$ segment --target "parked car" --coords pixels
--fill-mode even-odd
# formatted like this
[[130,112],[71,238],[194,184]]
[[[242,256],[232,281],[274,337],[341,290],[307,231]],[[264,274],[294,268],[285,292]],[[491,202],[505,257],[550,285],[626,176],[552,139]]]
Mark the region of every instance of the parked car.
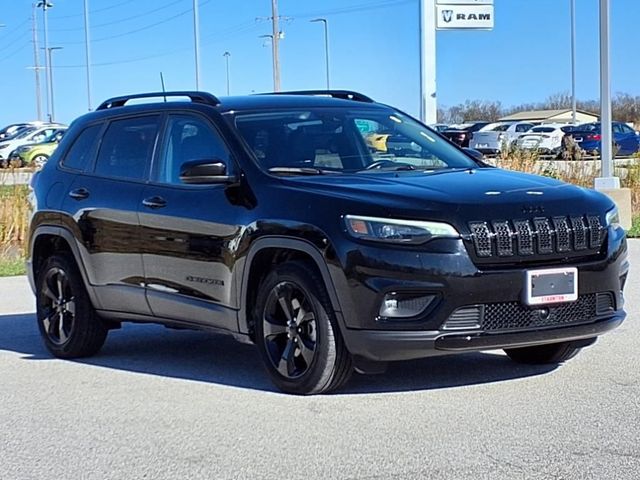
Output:
[[[583,150],[589,153],[599,154],[601,147],[601,124],[597,122],[580,125],[573,128],[571,131],[566,133],[567,137],[572,137],[575,143]],[[613,140],[618,155],[632,155],[640,150],[640,138],[633,128],[622,122],[612,122],[612,132]]]
[[56,129],[53,133],[42,142],[38,143],[23,145],[14,150],[9,159],[11,165],[20,167],[30,165],[34,165],[40,169],[56,149],[66,130],[66,126],[65,128]]
[[534,150],[543,155],[549,155],[558,156],[561,154],[563,139],[566,131],[568,131],[573,127],[569,127],[565,124],[544,124],[533,127],[528,131],[516,139],[515,147],[526,150]]
[[531,123],[511,122],[496,122],[485,126],[473,134],[469,144],[470,148],[478,150],[484,154],[499,154],[505,145],[509,147],[523,134],[535,126]]
[[[601,193],[548,178],[485,166],[410,116],[355,92],[321,91],[219,98],[204,92],[150,93],[113,98],[74,122],[49,161],[32,179],[35,209],[30,226],[28,274],[36,299],[36,321],[46,349],[59,358],[85,357],[99,352],[110,330],[129,320],[228,333],[241,341],[255,343],[269,376],[280,390],[298,394],[324,393],[344,385],[353,371],[382,372],[387,362],[490,349],[503,349],[513,361],[531,364],[560,364],[624,321],[623,290],[628,271],[627,244],[614,202]],[[413,147],[371,152],[365,136],[378,131]],[[164,96],[191,100],[163,102]],[[148,98],[157,101],[127,105]]]
[[1,129],[0,130],[0,141],[7,140],[14,136],[22,130],[29,127],[32,127],[33,125],[26,123],[19,123],[15,124],[11,124]]
[[439,132],[444,136],[456,144],[462,147],[469,147],[469,143],[473,133],[477,131],[488,124],[490,122],[478,121],[474,121],[461,124],[452,125],[447,129]]
[[4,141],[0,141],[0,166],[6,168],[9,164],[9,159],[12,153],[20,146],[28,144],[39,143],[43,141],[61,127],[60,125],[46,124],[48,125],[37,127],[30,127],[23,130],[10,139]]
[[435,123],[437,124],[433,124],[429,125],[429,127],[436,131],[440,133],[445,131],[449,129],[451,127],[447,124],[441,123]]

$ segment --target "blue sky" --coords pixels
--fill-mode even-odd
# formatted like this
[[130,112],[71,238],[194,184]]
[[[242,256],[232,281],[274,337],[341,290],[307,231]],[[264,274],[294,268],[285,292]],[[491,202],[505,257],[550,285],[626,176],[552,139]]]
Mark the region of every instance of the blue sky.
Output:
[[[281,44],[282,89],[322,88],[324,84],[324,50],[322,26],[308,21],[318,15],[329,19],[331,50],[332,87],[355,89],[417,115],[419,108],[419,65],[418,0],[280,0],[280,13],[287,18],[282,27],[285,37]],[[499,100],[505,105],[540,101],[551,94],[570,90],[569,45],[569,0],[495,0],[496,27],[492,32],[471,31],[437,32],[438,104],[451,105],[470,99]],[[163,72],[168,89],[194,89],[192,0],[90,0],[93,74],[93,105],[118,94],[160,89],[159,71]],[[259,36],[270,33],[270,23],[256,18],[270,16],[270,0],[200,0],[202,88],[221,95],[225,92],[224,51],[231,52],[232,95],[272,90],[271,49]],[[0,67],[0,124],[35,119],[33,60],[30,25],[31,0],[4,0],[0,19]],[[67,123],[87,111],[82,0],[53,0],[55,5],[49,12],[49,45],[64,47],[53,53],[56,119]],[[640,7],[639,0],[612,0],[612,91],[640,94],[640,65],[636,37]],[[598,0],[577,0],[577,91],[580,99],[597,99],[599,90]],[[42,44],[42,23],[39,33]]]

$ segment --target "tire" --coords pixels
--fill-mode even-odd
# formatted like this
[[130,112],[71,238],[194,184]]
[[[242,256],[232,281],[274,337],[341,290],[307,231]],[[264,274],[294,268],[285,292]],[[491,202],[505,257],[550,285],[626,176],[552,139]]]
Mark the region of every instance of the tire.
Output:
[[305,263],[291,262],[277,266],[260,284],[254,312],[256,343],[266,369],[273,383],[284,392],[304,395],[326,393],[342,386],[349,378],[353,370],[352,358],[345,345],[323,280],[313,267]]
[[42,168],[47,161],[49,157],[47,155],[42,154],[35,156],[32,161],[32,164],[37,168]]
[[507,349],[504,350],[510,359],[518,363],[534,365],[551,364],[558,364],[566,361],[577,355],[582,347],[577,347],[575,342],[564,342],[530,347]]
[[96,354],[105,342],[108,331],[107,327],[97,315],[88,296],[80,273],[72,256],[64,252],[53,255],[46,260],[37,277],[36,309],[38,326],[46,348],[57,358],[77,358],[90,356]]

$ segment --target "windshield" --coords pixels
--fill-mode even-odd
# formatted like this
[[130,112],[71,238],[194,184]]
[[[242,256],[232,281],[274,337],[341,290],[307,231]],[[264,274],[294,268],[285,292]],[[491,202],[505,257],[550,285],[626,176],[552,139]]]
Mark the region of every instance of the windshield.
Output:
[[262,167],[273,172],[279,170],[292,173],[293,169],[305,169],[304,173],[309,173],[313,170],[325,172],[350,172],[392,170],[429,170],[451,168],[475,168],[479,166],[465,154],[430,130],[407,116],[389,109],[328,109],[315,108],[308,110],[297,110],[263,113],[237,114],[236,125]]
[[25,138],[38,129],[35,128],[26,128],[15,135],[14,139],[20,139]]

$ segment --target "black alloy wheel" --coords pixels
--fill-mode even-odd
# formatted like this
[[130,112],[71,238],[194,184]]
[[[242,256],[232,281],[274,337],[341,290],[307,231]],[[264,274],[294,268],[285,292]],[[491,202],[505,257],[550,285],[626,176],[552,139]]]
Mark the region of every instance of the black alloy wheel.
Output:
[[311,305],[302,289],[290,282],[281,282],[272,289],[268,297],[263,317],[263,340],[272,365],[282,376],[291,379],[298,378],[308,371],[314,359],[316,351],[316,316]]
[[75,322],[76,312],[76,308],[75,299],[72,292],[67,274],[62,268],[55,267],[46,272],[42,289],[44,295],[43,304],[43,314],[42,323],[45,331],[50,341],[56,345],[63,345],[71,336]]

